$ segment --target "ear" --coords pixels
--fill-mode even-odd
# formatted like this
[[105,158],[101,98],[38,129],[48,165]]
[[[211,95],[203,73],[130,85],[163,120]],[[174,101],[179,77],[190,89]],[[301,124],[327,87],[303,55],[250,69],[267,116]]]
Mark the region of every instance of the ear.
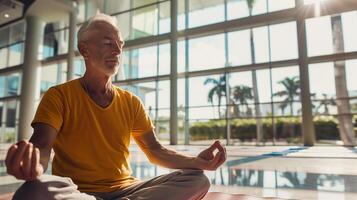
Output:
[[80,53],[84,58],[85,59],[88,57],[89,53],[87,49],[87,45],[83,42],[79,42],[77,46]]

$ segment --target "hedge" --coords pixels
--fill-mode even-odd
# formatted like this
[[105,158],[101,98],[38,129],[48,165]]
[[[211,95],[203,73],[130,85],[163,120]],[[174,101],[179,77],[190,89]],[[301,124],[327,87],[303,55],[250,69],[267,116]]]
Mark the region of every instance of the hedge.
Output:
[[[189,129],[191,140],[198,140],[221,139],[226,138],[226,124],[224,120],[211,120],[213,121],[201,122],[195,122],[191,124]],[[276,134],[275,139],[292,139],[301,138],[302,134],[301,127],[301,118],[279,118],[281,119],[276,119],[275,124]],[[256,128],[257,128],[255,119],[237,119],[231,121],[231,138],[234,139],[247,140],[251,140],[256,139]],[[339,140],[340,138],[338,128],[338,123],[335,119],[331,118],[320,118],[314,120],[315,131],[317,140]],[[262,122],[264,139],[268,140],[273,138],[273,128],[271,119],[263,119]]]

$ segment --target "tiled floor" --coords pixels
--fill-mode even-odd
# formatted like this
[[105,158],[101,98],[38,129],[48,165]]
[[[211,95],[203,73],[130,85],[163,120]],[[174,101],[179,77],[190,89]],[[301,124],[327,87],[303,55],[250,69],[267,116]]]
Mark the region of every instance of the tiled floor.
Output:
[[[247,194],[260,197],[275,197],[289,199],[329,199],[334,200],[353,199],[357,199],[357,152],[355,148],[336,147],[312,147],[308,148],[288,146],[267,146],[263,147],[247,146],[242,147],[238,146],[227,146],[228,154],[228,159],[224,166],[214,172],[210,171],[206,172],[211,181],[212,185],[210,191],[214,192],[216,191],[234,194]],[[133,175],[143,179],[147,179],[165,173],[169,172],[169,170],[151,165],[147,160],[145,156],[136,146],[131,146],[132,158],[132,165]],[[0,162],[0,196],[15,190],[21,183],[12,177],[8,176],[4,172],[3,162]],[[194,155],[206,147],[202,146],[174,146],[172,147],[188,154]],[[0,160],[3,160],[6,152],[4,145],[0,149]]]

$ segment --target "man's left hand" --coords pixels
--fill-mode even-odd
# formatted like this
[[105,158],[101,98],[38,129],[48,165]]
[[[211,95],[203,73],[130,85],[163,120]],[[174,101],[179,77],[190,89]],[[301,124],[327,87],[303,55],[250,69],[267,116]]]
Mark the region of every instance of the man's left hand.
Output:
[[[196,167],[203,170],[215,170],[226,161],[227,156],[226,152],[226,148],[222,146],[222,145],[219,141],[215,141],[211,146],[203,151],[195,158],[194,162]],[[218,152],[216,154],[214,153],[217,148]]]

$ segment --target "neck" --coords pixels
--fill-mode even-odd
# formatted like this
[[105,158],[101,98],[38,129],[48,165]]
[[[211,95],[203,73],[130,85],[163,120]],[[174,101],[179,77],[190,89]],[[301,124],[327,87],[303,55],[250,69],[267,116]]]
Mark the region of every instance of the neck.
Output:
[[102,75],[91,74],[86,72],[82,78],[81,79],[82,84],[87,93],[88,93],[91,95],[101,95],[112,94],[113,88],[111,78],[110,76],[106,76]]

